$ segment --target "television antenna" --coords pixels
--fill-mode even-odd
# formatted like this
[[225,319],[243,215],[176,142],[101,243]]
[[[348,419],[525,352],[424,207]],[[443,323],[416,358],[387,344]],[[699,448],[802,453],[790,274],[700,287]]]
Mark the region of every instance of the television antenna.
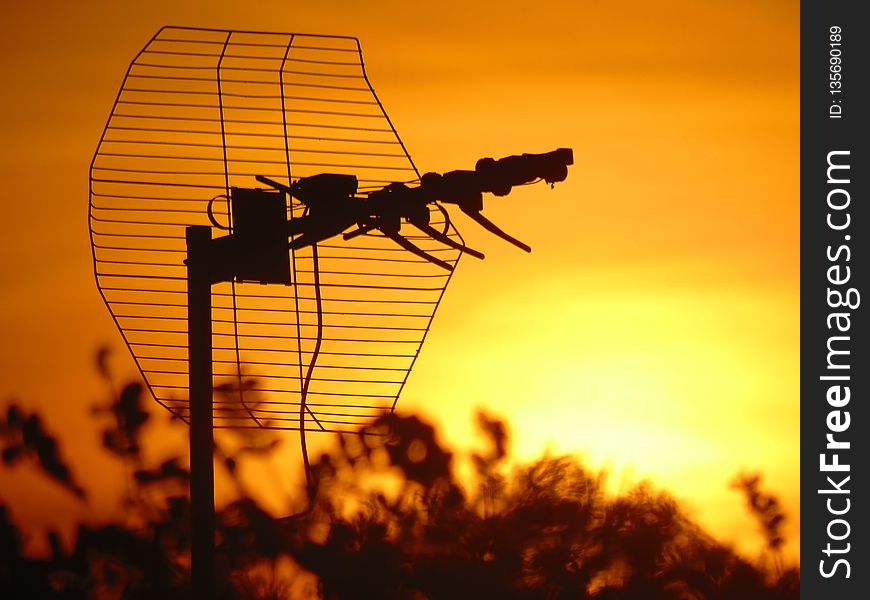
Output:
[[[191,428],[192,578],[196,598],[213,596],[214,552],[213,428],[298,430],[308,482],[307,432],[352,432],[394,408],[455,267],[464,252],[483,259],[483,254],[467,247],[449,217],[455,207],[494,234],[527,251],[531,249],[483,216],[483,191],[505,196],[515,186],[542,179],[551,183],[565,180],[572,150],[480,160],[474,170],[420,175],[368,80],[358,39],[349,37],[163,27],[130,63],[91,164],[89,224],[97,285],[154,399]],[[230,381],[232,393],[213,397],[220,381]]]

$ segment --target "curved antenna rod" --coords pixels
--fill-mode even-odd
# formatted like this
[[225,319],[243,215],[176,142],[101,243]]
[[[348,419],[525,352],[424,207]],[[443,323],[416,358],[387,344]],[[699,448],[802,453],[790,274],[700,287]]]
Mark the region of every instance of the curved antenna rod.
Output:
[[408,251],[437,265],[449,271],[453,272],[453,265],[439,259],[426,252],[399,234],[388,231],[383,231],[384,235],[389,238]]
[[[416,220],[409,220],[408,223],[414,226],[434,239],[452,248],[459,250],[480,259],[486,258],[484,254],[454,240],[445,234],[435,229],[426,223],[423,223]],[[347,241],[375,230],[381,230],[376,222],[370,222],[342,235],[343,239]],[[291,244],[297,243],[301,246],[306,245],[307,240],[303,240],[304,235],[292,241]],[[432,260],[427,253],[427,260],[440,264]]]
[[506,233],[491,221],[484,217],[480,212],[466,209],[465,207],[460,206],[461,211],[470,217],[487,230],[523,250],[529,253],[531,252],[531,247]]
[[408,222],[437,241],[468,254],[476,258],[481,259],[485,258],[484,254],[469,247],[457,242],[448,236],[430,226],[429,224],[415,221]]

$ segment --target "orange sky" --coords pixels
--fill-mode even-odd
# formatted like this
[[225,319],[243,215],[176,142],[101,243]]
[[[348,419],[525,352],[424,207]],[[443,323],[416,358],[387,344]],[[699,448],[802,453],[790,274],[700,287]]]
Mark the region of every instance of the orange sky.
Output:
[[[790,513],[790,554],[796,557],[799,540],[799,401],[798,6],[780,1],[683,2],[541,3],[387,3],[365,10],[353,2],[288,3],[152,2],[137,7],[108,2],[44,3],[5,9],[0,28],[0,120],[0,172],[5,189],[0,290],[0,399],[15,397],[49,412],[51,424],[68,443],[67,452],[87,483],[99,486],[116,467],[95,457],[96,429],[86,412],[104,393],[92,367],[94,349],[103,342],[114,344],[120,374],[133,369],[93,280],[86,219],[88,167],[127,65],[160,26],[168,24],[241,29],[341,34],[360,37],[370,80],[420,171],[471,168],[477,158],[573,147],[575,159],[568,181],[555,187],[533,186],[487,202],[486,215],[534,248],[529,256],[459,219],[465,241],[488,254],[485,262],[464,259],[455,274],[399,405],[403,409],[423,411],[445,425],[449,439],[468,445],[474,408],[482,405],[512,422],[520,456],[537,456],[544,447],[581,452],[597,465],[610,465],[617,483],[649,476],[689,502],[697,516],[750,552],[759,542],[729,480],[742,468],[763,471],[769,488],[783,499]],[[0,473],[4,496],[15,498],[16,513],[43,524],[59,507],[87,513],[26,474]],[[92,500],[96,509],[114,505],[111,495]],[[21,504],[38,489],[42,499]]]

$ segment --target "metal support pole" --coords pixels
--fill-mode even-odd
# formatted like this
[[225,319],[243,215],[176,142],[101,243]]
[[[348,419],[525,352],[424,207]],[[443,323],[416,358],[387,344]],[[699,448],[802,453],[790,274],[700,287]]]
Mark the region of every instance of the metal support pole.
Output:
[[188,340],[190,423],[190,491],[192,516],[191,567],[192,597],[198,600],[209,600],[215,597],[215,532],[213,439],[212,371],[211,278],[208,253],[212,230],[207,226],[191,226],[186,228],[188,287]]

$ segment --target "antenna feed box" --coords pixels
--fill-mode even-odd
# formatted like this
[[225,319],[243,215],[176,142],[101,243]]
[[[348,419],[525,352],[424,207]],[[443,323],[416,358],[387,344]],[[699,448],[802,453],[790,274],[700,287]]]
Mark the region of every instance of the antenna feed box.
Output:
[[231,187],[232,231],[230,235],[213,239],[210,244],[208,260],[213,281],[254,282],[264,284],[274,283],[287,285],[291,284],[287,233],[287,203],[285,194],[280,191]]

